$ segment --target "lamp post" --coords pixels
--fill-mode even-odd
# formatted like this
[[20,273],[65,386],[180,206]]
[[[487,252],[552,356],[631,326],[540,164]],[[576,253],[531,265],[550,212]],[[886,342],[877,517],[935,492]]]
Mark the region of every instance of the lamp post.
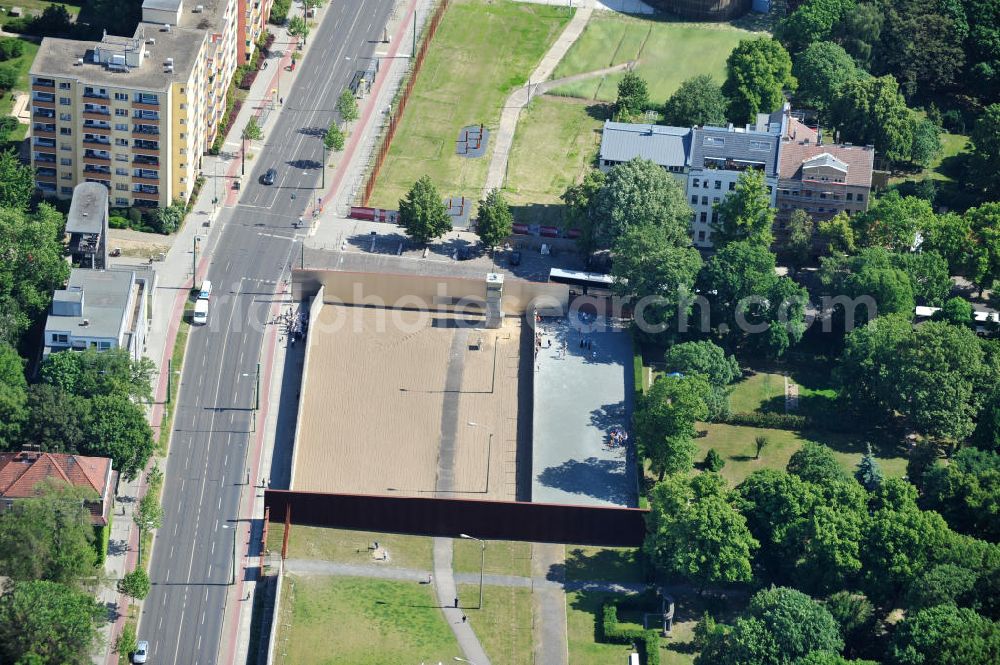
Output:
[[241,176],[245,174],[245,166],[246,144],[246,139],[245,134],[241,136]]
[[324,139],[321,143],[322,144],[323,156],[321,167],[322,180],[321,189],[325,189],[325,174],[327,162],[327,156],[326,152],[327,150],[325,136]]
[[464,539],[474,540],[480,543],[481,547],[481,564],[479,588],[479,600],[478,609],[482,609],[483,605],[483,582],[485,562],[485,557],[486,541],[467,534],[460,534],[460,537]]
[[201,236],[195,235],[193,238],[193,248],[192,271],[192,288],[197,288],[197,260],[198,244],[201,240]]

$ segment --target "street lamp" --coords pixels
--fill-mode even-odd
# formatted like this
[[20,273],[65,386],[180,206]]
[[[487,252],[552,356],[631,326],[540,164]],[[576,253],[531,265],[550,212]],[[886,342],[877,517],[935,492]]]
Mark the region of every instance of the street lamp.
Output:
[[485,562],[485,557],[486,541],[464,533],[459,535],[463,539],[475,540],[481,544],[481,564],[479,590],[479,600],[478,609],[482,609],[483,603],[483,582]]

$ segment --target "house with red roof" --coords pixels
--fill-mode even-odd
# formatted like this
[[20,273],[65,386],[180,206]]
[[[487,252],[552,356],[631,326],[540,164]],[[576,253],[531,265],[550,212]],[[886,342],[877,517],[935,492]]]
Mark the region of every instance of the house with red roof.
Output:
[[0,453],[0,512],[10,509],[19,500],[39,496],[39,485],[49,481],[66,484],[92,491],[95,498],[86,500],[85,504],[91,514],[91,523],[95,526],[107,526],[112,507],[117,473],[112,468],[112,459],[69,454],[23,451]]

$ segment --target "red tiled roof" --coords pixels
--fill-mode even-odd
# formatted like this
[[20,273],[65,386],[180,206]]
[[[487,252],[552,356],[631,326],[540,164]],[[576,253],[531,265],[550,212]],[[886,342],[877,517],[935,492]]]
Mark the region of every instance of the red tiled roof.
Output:
[[848,168],[845,184],[867,187],[871,186],[875,150],[871,147],[830,144],[819,145],[815,143],[815,132],[807,143],[800,139],[794,140],[786,139],[782,142],[779,169],[779,179],[802,179],[801,167],[803,162],[820,154],[827,153],[847,164]]
[[51,478],[63,481],[77,487],[84,487],[94,491],[103,498],[106,480],[111,463],[110,459],[106,458],[54,453],[19,452],[0,453],[0,498],[26,498],[38,495],[34,487],[40,483]]
[[786,133],[783,139],[798,141],[809,141],[814,144],[818,139],[817,131],[811,128],[796,118],[790,117],[786,127]]

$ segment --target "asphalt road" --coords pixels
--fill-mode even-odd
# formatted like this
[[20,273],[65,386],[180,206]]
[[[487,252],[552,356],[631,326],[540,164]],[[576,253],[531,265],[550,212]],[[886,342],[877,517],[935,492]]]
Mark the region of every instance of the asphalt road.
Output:
[[[317,192],[322,151],[319,130],[328,126],[333,117],[336,100],[353,75],[374,52],[392,8],[392,0],[338,0],[328,8],[321,27],[309,37],[313,42],[292,90],[284,92],[285,105],[256,159],[249,163],[240,205],[223,213],[224,227],[206,277],[214,283],[208,326],[191,329],[163,491],[164,525],[156,532],[151,571],[152,589],[145,602],[138,638],[150,641],[150,662],[183,665],[219,662],[220,646],[229,654],[231,627],[222,635],[226,596],[233,572],[234,533],[241,493],[247,478],[247,454],[257,371],[268,314],[277,282],[297,254],[303,232],[293,226]],[[259,183],[265,169],[273,167],[279,172],[275,184],[269,187]]]

